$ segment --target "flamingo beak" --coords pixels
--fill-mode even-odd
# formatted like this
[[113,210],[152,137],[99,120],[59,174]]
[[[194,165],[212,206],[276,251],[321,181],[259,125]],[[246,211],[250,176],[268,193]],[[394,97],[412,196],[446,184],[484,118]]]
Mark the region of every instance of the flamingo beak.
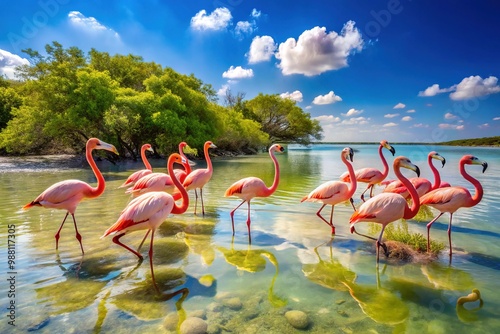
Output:
[[112,152],[118,155],[120,155],[119,154],[115,146],[111,144],[101,141],[99,141],[100,146],[96,147],[96,149],[104,149]]
[[420,170],[418,166],[414,165],[415,169],[416,170],[414,170],[417,175],[418,178],[420,175]]
[[283,153],[284,151],[284,149],[281,145],[279,151]]
[[389,150],[392,154],[394,156],[396,152],[394,148],[395,147],[389,146]]
[[146,150],[149,151],[152,153],[154,153],[154,149],[151,147],[150,147]]
[[483,161],[481,165],[483,166],[483,168],[482,172],[484,173],[486,170],[488,166],[487,162]]
[[446,159],[444,158],[442,158],[442,166],[443,168],[446,162]]
[[349,148],[349,158],[351,162],[353,162],[354,152],[352,148]]

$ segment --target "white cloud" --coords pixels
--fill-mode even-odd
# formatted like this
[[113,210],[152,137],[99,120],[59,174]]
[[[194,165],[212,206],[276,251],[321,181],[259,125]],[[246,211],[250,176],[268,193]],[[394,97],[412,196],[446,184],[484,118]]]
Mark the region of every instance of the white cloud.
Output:
[[490,127],[488,123],[485,123],[478,126],[480,129],[486,129]]
[[393,122],[389,122],[391,123],[386,123],[382,126],[385,127],[392,127],[397,126],[397,124]]
[[324,95],[320,95],[315,97],[312,103],[318,105],[332,104],[337,102],[342,101],[342,98],[334,93],[335,92],[331,91],[328,94]]
[[404,116],[403,118],[402,116],[402,121],[411,121],[413,118],[410,116]]
[[498,78],[491,76],[487,78],[483,79],[479,76],[472,76],[463,79],[456,87],[456,91],[450,94],[450,98],[453,100],[463,100],[478,97],[484,96],[500,92],[500,86],[496,83],[498,83]]
[[253,77],[253,70],[251,69],[244,69],[240,66],[234,67],[235,66],[231,66],[228,70],[223,72],[222,77],[224,78],[233,79],[237,79],[248,78]]
[[287,98],[298,102],[302,102],[303,100],[303,94],[298,90],[295,91],[291,93],[288,92],[288,91],[279,95],[283,98]]
[[494,117],[493,120],[496,121],[500,120],[500,117]]
[[265,61],[269,61],[275,52],[277,47],[272,37],[268,36],[257,36],[253,38],[250,49],[247,55],[249,64],[251,64]]
[[245,35],[249,35],[252,34],[255,28],[255,24],[254,22],[242,21],[238,21],[235,28],[235,34],[242,37]]
[[68,15],[69,20],[71,24],[75,27],[80,29],[88,33],[105,33],[110,35],[118,39],[120,38],[119,34],[112,29],[105,26],[98,22],[96,18],[92,17],[87,17],[78,11],[71,11]]
[[448,114],[447,112],[444,116],[445,119],[450,120],[458,118],[459,117],[453,114],[448,112]]
[[5,75],[9,79],[15,79],[15,67],[23,65],[28,65],[30,64],[28,60],[17,55],[11,53],[7,51],[0,49],[0,75]]
[[363,110],[357,110],[353,108],[351,108],[351,110],[350,108],[346,114],[341,113],[343,114],[340,115],[347,117],[350,117],[361,114],[362,112],[363,114]]
[[396,117],[400,115],[399,113],[395,113],[391,114],[385,114],[384,117],[387,118],[392,118]]
[[308,110],[312,109],[312,106],[308,105],[310,106],[306,106],[305,109]]
[[254,18],[259,18],[261,15],[261,11],[258,11],[258,10],[254,8],[252,11],[251,16]]
[[406,111],[408,113],[414,113],[417,111],[415,109],[411,109]]
[[198,12],[195,16],[191,18],[191,28],[195,30],[205,31],[206,30],[212,30],[216,31],[225,29],[229,25],[232,18],[231,12],[226,7],[220,7],[222,8],[217,8],[208,16],[206,10],[202,10]]
[[223,84],[219,90],[218,89],[217,95],[222,97],[226,95],[226,93],[230,87],[230,85],[228,84],[224,84],[224,86]]
[[454,90],[456,85],[452,86],[448,88],[444,88],[440,89],[438,84],[433,84],[433,85],[427,88],[423,91],[418,92],[418,96],[425,97],[429,97],[434,96],[441,93],[449,92]]
[[294,38],[288,38],[285,42],[280,44],[278,53],[274,56],[281,62],[278,65],[284,75],[299,74],[303,74],[307,76],[312,76],[320,74],[327,71],[340,69],[348,65],[347,60],[349,55],[362,50],[363,46],[363,40],[360,31],[356,28],[354,21],[348,21],[344,26],[340,34],[333,31],[327,34],[325,26],[321,28],[317,26],[309,30],[304,31],[296,41]]
[[442,123],[437,126],[442,129],[447,129],[462,130],[464,129],[464,125],[459,125],[446,123]]
[[359,117],[353,117],[348,119],[344,119],[341,123],[343,124],[352,125],[354,124],[361,125],[367,124],[370,119],[371,118],[366,118],[361,116]]
[[406,105],[402,103],[400,103],[396,104],[393,108],[394,109],[402,109],[406,107]]
[[411,127],[414,128],[428,128],[429,126],[428,124],[418,123],[416,124],[415,124]]
[[338,117],[331,115],[320,115],[322,116],[314,117],[314,119],[319,121],[321,123],[326,125],[328,124],[337,123],[341,121],[342,120]]

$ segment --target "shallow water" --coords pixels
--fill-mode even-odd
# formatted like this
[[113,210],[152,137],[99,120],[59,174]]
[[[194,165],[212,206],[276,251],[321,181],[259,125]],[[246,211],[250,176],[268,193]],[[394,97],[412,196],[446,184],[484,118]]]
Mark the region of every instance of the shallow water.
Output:
[[[500,225],[497,221],[500,177],[500,149],[490,148],[395,146],[398,155],[406,155],[420,167],[423,177],[433,178],[425,161],[428,151],[434,149],[446,158],[447,164],[439,170],[444,181],[474,189],[458,174],[458,161],[463,154],[473,154],[490,165],[483,175],[480,166],[467,166],[467,170],[483,184],[485,196],[476,207],[460,210],[454,216],[452,237],[454,254],[450,264],[446,248],[437,261],[429,264],[409,264],[386,260],[382,255],[378,271],[375,264],[375,247],[372,241],[349,233],[348,220],[353,210],[347,203],[335,206],[336,237],[330,239],[330,228],[315,215],[320,206],[316,203],[300,203],[300,199],[321,183],[335,179],[346,170],[338,158],[343,145],[318,145],[308,149],[293,147],[277,157],[281,167],[281,182],[273,197],[252,201],[251,223],[252,243],[248,242],[245,204],[235,214],[235,235],[233,240],[229,212],[240,203],[237,198],[223,198],[224,190],[241,177],[258,176],[271,185],[274,169],[268,154],[215,160],[212,180],[204,189],[206,216],[194,215],[194,194],[190,193],[191,205],[186,214],[168,217],[155,235],[154,252],[155,276],[162,294],[158,295],[152,287],[148,255],[149,242],[141,249],[146,261],[138,263],[135,256],[100,235],[115,221],[130,198],[118,187],[130,173],[143,167],[141,163],[129,163],[117,166],[102,161],[98,163],[107,182],[106,192],[99,198],[82,202],[76,212],[79,230],[83,237],[85,256],[81,254],[71,221],[62,229],[59,250],[55,250],[54,235],[64,216],[64,211],[37,208],[22,212],[21,208],[54,182],[70,178],[79,179],[95,185],[95,178],[85,162],[80,169],[67,164],[59,169],[60,161],[45,160],[41,163],[12,159],[0,160],[0,212],[1,222],[0,245],[5,251],[8,247],[8,234],[15,235],[15,264],[8,268],[8,252],[4,251],[0,262],[2,319],[0,323],[0,332],[12,331],[7,307],[15,301],[15,331],[44,333],[141,332],[176,331],[185,318],[195,316],[205,318],[210,333],[252,333],[333,332],[352,333],[372,331],[380,333],[462,332],[475,333],[496,332],[500,325]],[[351,145],[355,150],[354,168],[369,166],[382,168],[376,145]],[[289,310],[301,310],[309,316],[310,324],[306,330],[298,331],[289,325],[284,315]],[[470,311],[478,305],[466,305],[466,310],[456,308],[457,299],[470,293],[474,287],[481,291],[484,307]],[[444,215],[432,226],[431,237],[447,245],[448,216]],[[136,248],[145,233],[135,231],[121,240]],[[410,230],[426,234],[425,221],[408,220]],[[165,172],[165,160],[152,161],[155,171]],[[359,206],[364,184],[359,184],[354,203]],[[11,276],[15,276],[15,297],[9,296]],[[360,225],[359,230],[368,233],[370,225]],[[388,161],[392,162],[392,155],[384,150]],[[324,215],[328,217],[329,209],[325,208]]]

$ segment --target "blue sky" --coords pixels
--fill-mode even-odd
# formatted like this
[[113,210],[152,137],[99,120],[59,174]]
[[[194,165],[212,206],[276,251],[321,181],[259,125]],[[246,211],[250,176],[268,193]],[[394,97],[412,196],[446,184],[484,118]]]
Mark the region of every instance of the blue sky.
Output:
[[260,93],[279,94],[292,99],[324,127],[324,141],[342,141],[349,142],[389,140],[395,142],[431,142],[500,135],[500,3],[496,1],[449,1],[412,0],[367,1],[353,0],[309,1],[251,1],[245,0],[132,1],[18,0],[0,13],[0,73],[10,77],[14,75],[14,67],[27,61],[22,49],[31,48],[43,53],[45,44],[57,41],[65,47],[76,46],[86,52],[93,48],[113,54],[134,54],[185,74],[192,74],[214,87],[222,95],[227,88],[234,93],[243,92],[248,100]]

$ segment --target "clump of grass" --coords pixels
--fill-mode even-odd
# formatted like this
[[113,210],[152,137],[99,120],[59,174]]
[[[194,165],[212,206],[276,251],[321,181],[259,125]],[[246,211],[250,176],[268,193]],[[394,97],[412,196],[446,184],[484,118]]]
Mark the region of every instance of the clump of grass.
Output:
[[[409,231],[407,222],[403,220],[402,222],[389,224],[385,229],[384,235],[384,239],[399,242],[405,244],[409,246],[419,253],[423,253],[427,251],[427,239],[423,234],[419,233],[413,233]],[[430,247],[431,247],[430,251],[435,255],[437,255],[445,248],[443,243],[431,239]],[[381,232],[381,224],[370,224],[369,232],[375,235]]]

